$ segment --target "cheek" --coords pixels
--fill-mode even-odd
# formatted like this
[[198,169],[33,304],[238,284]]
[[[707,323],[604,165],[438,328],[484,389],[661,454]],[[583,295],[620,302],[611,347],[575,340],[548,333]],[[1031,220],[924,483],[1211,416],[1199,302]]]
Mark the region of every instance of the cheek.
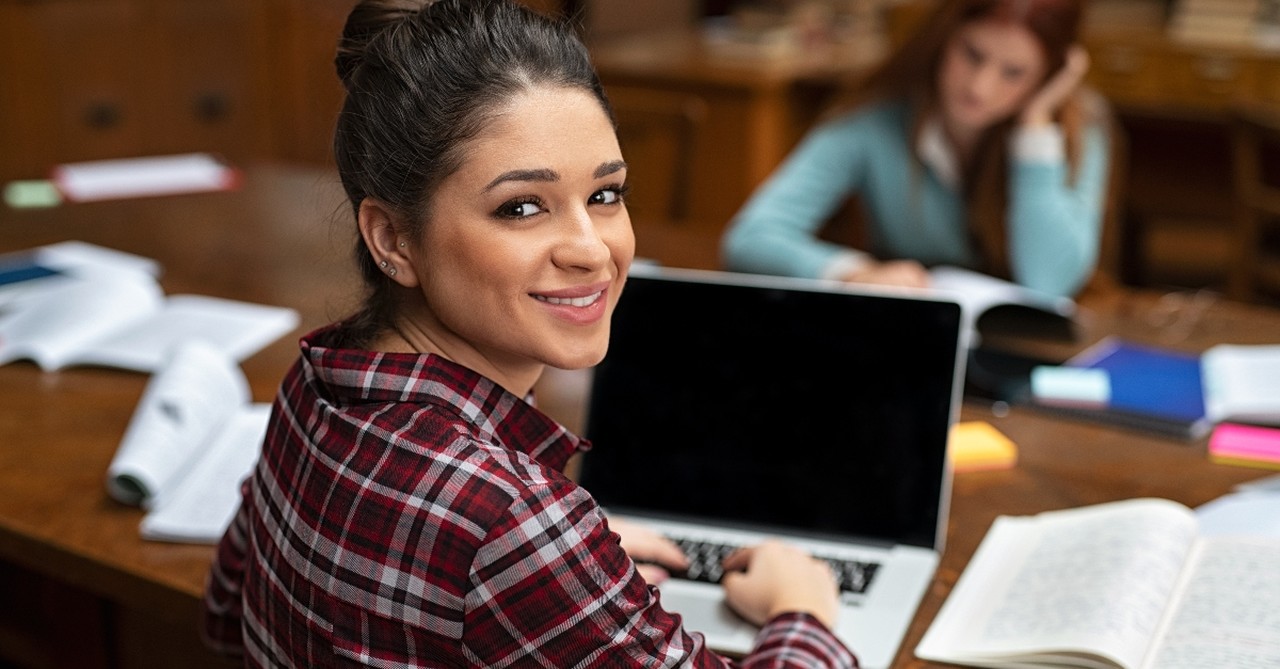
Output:
[[1007,92],[1005,98],[1010,111],[1021,106],[1033,96],[1038,87],[1036,80],[1030,80],[1012,83],[1007,86]]
[[628,218],[624,217],[616,229],[611,229],[605,241],[615,260],[621,267],[621,271],[625,272],[626,268],[630,265],[635,253],[635,238],[633,229]]

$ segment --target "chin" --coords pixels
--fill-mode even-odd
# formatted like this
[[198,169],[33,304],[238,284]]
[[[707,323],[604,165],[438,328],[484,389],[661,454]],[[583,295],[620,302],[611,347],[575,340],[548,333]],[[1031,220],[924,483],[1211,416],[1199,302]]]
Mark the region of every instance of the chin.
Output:
[[602,361],[607,351],[607,344],[599,346],[589,346],[578,349],[560,351],[543,361],[547,365],[561,369],[570,370],[592,367]]

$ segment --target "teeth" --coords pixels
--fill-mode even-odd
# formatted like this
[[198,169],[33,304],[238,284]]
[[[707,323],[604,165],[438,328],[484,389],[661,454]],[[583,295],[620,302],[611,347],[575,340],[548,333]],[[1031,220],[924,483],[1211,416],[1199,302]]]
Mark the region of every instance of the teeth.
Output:
[[560,298],[537,295],[533,295],[537,299],[555,305],[570,305],[576,307],[584,307],[594,303],[602,294],[602,290],[584,297],[568,298]]

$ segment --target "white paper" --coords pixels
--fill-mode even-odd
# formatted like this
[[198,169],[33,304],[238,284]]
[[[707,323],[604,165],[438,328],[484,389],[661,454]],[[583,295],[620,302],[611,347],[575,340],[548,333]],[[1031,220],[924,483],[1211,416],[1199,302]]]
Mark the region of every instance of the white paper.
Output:
[[178,345],[194,340],[203,340],[240,362],[298,326],[299,316],[293,309],[197,295],[177,295],[166,298],[154,277],[159,268],[147,259],[88,245],[71,244],[37,248],[38,255],[52,268],[66,273],[51,281],[39,281],[37,287],[6,295],[0,315],[0,364],[27,358],[49,371],[72,365],[99,365],[145,372],[155,372]]
[[1216,345],[1205,351],[1201,358],[1206,414],[1213,421],[1233,420],[1280,425],[1280,345]]
[[93,161],[60,165],[54,170],[53,180],[61,193],[69,200],[80,202],[124,198],[222,190],[230,188],[236,183],[236,172],[207,154],[195,153],[178,155]]
[[106,272],[94,267],[84,275],[52,285],[35,296],[27,295],[0,318],[0,364],[26,358],[34,360],[43,370],[55,370],[71,362],[76,355],[94,342],[134,320],[142,318],[160,308],[163,298],[161,289],[149,275],[131,270],[115,269]]
[[216,433],[239,408],[247,404],[250,398],[248,383],[238,366],[219,351],[200,342],[191,342],[178,348],[170,360],[149,381],[107,472],[107,487],[112,496],[123,503],[150,506],[166,495],[169,488],[180,479]]
[[215,543],[222,535],[236,513],[241,499],[240,484],[251,472],[257,460],[269,421],[270,404],[256,403],[237,410],[222,427],[215,438],[192,465],[187,474],[174,484],[166,496],[158,500],[152,511],[145,516],[140,526],[141,535],[146,539],[194,543]]
[[1228,494],[1198,507],[1196,511],[1202,536],[1227,536],[1231,535],[1280,538],[1280,491],[1259,490]]

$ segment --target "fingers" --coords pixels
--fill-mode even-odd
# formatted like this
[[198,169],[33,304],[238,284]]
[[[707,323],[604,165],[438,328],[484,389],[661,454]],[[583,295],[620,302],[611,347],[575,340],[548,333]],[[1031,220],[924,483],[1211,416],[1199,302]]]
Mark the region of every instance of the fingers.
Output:
[[646,582],[651,585],[660,585],[670,577],[669,571],[655,564],[636,564],[637,571]]
[[1074,44],[1067,50],[1063,66],[1047,80],[1041,88],[1028,102],[1024,109],[1021,120],[1024,125],[1040,125],[1050,123],[1054,113],[1078,87],[1081,83],[1090,66],[1090,60],[1087,50],[1079,44]]
[[619,535],[621,548],[636,562],[650,562],[672,570],[682,570],[688,567],[688,559],[680,548],[671,541],[657,532],[647,527],[614,517],[608,519],[609,528]]
[[744,547],[735,550],[725,557],[722,562],[722,566],[725,572],[737,572],[746,570],[755,551],[755,547]]
[[838,591],[832,572],[826,563],[793,546],[776,541],[768,541],[756,547],[735,552],[724,560],[725,575],[721,580],[729,606],[745,619],[760,626],[775,616],[787,612],[803,612],[812,614],[825,624],[831,625],[835,618]]
[[847,282],[915,288],[926,288],[929,284],[929,274],[922,264],[913,260],[896,260],[892,261],[870,263],[845,277]]

